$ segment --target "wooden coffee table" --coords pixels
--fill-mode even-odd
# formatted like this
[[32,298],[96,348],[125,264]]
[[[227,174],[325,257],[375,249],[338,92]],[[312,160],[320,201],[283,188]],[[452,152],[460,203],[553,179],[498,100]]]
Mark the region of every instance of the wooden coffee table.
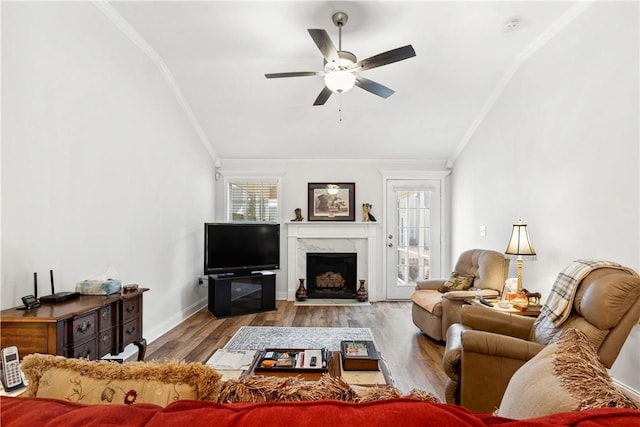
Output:
[[385,360],[381,357],[379,361],[379,371],[347,371],[343,369],[340,351],[336,351],[332,353],[332,358],[339,367],[339,376],[346,382],[351,385],[368,386],[376,386],[385,385],[395,387],[395,382],[392,377]]
[[[378,371],[345,371],[342,366],[341,356],[339,351],[330,351],[328,359],[327,374],[335,378],[341,377],[344,381],[351,385],[364,386],[395,386],[395,383],[384,360],[380,358]],[[244,371],[240,370],[226,371],[220,370],[223,379],[235,379],[246,376],[256,375],[254,371],[256,364],[255,362],[250,368]],[[277,372],[274,376],[297,376],[310,381],[315,381],[321,378],[322,373],[309,373]],[[257,375],[265,375],[263,371]]]

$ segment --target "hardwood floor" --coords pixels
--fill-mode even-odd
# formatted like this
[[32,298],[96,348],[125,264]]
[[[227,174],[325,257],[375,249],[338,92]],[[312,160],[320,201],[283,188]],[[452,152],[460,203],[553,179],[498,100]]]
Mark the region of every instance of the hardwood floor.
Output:
[[444,401],[444,385],[446,377],[442,369],[443,344],[432,340],[421,333],[411,320],[411,302],[379,302],[366,306],[351,307],[341,306],[323,307],[295,306],[293,301],[278,301],[276,311],[219,319],[214,316],[205,308],[150,344],[147,349],[146,360],[154,359],[158,360],[173,359],[204,363],[219,348],[223,347],[234,334],[240,326],[305,326],[328,327],[366,327],[371,329],[379,350],[383,355],[398,388],[406,393],[412,389],[418,389],[431,392]]

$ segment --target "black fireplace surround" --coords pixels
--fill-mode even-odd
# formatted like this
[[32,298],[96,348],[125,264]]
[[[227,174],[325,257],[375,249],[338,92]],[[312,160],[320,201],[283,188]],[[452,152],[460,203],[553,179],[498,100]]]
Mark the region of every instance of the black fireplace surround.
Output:
[[332,252],[330,253],[307,253],[307,262],[306,266],[307,280],[307,297],[312,298],[356,299],[357,253],[344,253]]

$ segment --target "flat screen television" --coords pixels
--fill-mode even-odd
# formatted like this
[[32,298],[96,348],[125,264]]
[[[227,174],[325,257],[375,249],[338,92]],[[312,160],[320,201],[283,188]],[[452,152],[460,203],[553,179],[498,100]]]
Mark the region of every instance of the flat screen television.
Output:
[[204,274],[228,274],[249,273],[254,271],[279,269],[280,251],[280,225],[276,223],[205,223],[204,232]]

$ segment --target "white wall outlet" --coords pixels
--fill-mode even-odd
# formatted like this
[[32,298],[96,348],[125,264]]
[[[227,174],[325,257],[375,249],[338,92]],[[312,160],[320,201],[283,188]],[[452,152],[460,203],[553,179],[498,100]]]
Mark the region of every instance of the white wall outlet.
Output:
[[481,225],[480,228],[480,236],[482,237],[486,237],[487,232],[487,228],[486,225]]
[[206,276],[199,276],[198,279],[198,286],[203,288],[207,288],[208,286],[208,277]]

